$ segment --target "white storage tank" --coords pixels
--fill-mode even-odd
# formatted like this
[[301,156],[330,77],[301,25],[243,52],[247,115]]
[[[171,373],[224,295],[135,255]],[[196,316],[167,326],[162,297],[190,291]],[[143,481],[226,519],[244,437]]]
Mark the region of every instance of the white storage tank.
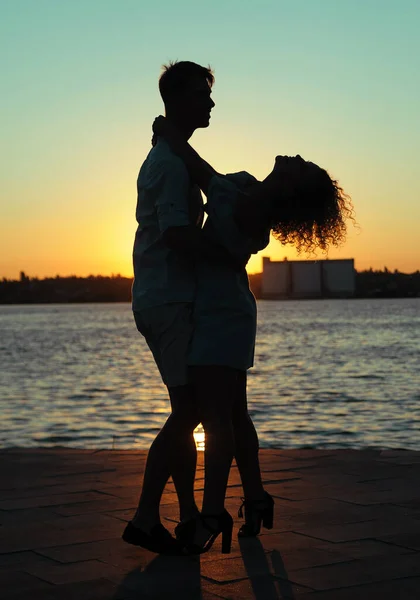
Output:
[[322,261],[322,276],[323,280],[324,294],[330,296],[353,296],[355,292],[355,278],[354,259],[341,259],[339,260],[326,260]]
[[292,295],[295,297],[320,297],[322,293],[321,278],[321,265],[320,261],[292,261],[291,264],[292,290]]
[[309,261],[290,261],[286,260],[280,261],[271,261],[269,257],[263,257],[263,268],[261,284],[261,294],[263,298],[306,298],[329,297],[354,297],[356,284],[356,275],[354,267],[354,259],[341,259]]
[[291,291],[290,270],[288,261],[279,261],[271,262],[270,258],[266,257],[263,257],[263,268],[261,290],[262,295],[267,298],[274,297],[282,297],[289,296]]

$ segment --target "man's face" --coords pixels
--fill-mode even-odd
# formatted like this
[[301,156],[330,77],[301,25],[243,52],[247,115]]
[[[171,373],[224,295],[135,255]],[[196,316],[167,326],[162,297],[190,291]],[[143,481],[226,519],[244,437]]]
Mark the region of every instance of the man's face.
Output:
[[211,90],[205,78],[192,79],[187,89],[179,96],[178,101],[179,111],[182,113],[184,122],[187,122],[193,129],[200,128],[205,128],[209,126],[210,118],[210,113],[215,104],[211,97]]

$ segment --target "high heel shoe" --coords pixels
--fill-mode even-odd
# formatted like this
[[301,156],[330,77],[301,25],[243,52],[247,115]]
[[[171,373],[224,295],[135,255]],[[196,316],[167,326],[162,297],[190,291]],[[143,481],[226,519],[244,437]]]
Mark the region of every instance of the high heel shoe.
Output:
[[[231,545],[233,525],[233,520],[230,514],[225,510],[217,515],[209,515],[199,514],[198,517],[184,524],[180,537],[178,532],[178,539],[182,538],[182,542],[185,546],[184,550],[186,555],[192,555],[201,554],[209,551],[217,537],[222,533],[222,553],[227,554],[231,552]],[[209,533],[207,540],[202,544],[195,543],[194,540],[198,521]],[[213,527],[208,521],[211,520],[217,520],[217,527]]]
[[267,529],[272,529],[273,525],[274,501],[272,497],[268,492],[264,492],[264,500],[257,502],[250,502],[243,498],[242,497],[243,502],[238,512],[238,517],[243,518],[243,512],[245,512],[245,522],[239,530],[238,537],[256,537],[260,532],[261,528],[261,524]]

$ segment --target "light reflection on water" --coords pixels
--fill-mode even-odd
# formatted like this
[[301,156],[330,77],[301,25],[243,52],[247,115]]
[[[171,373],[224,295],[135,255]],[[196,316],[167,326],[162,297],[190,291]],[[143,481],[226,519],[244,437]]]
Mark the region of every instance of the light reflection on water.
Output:
[[[260,301],[255,368],[249,372],[249,408],[259,432],[261,447],[400,447],[420,449],[420,391],[418,369],[420,350],[420,299],[382,300]],[[136,330],[128,304],[87,304],[83,305],[0,306],[0,446],[63,446],[105,448],[147,448],[164,422],[169,409],[167,395],[147,346]],[[204,441],[197,433],[196,441],[202,448]]]

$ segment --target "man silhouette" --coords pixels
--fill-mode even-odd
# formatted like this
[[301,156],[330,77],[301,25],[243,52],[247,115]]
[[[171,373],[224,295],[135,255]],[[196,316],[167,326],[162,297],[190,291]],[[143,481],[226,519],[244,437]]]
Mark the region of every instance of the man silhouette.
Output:
[[[141,496],[136,514],[122,535],[125,541],[161,553],[177,553],[180,547],[160,522],[159,505],[166,482],[171,474],[178,494],[181,520],[186,520],[198,513],[193,494],[196,462],[196,449],[193,432],[199,421],[192,387],[188,384],[186,359],[188,346],[192,333],[192,306],[196,290],[194,267],[195,261],[204,256],[208,260],[229,260],[227,251],[211,243],[202,235],[203,201],[199,188],[191,182],[183,161],[175,155],[163,138],[157,138],[140,170],[137,183],[138,197],[136,216],[138,223],[133,252],[134,278],[132,293],[132,307],[137,328],[145,338],[168,390],[171,404],[171,414],[151,446],[147,457]],[[209,127],[210,113],[215,104],[211,97],[214,76],[211,70],[189,61],[181,61],[166,65],[159,81],[159,88],[165,107],[166,118],[175,126],[184,139],[188,140],[196,129]]]

